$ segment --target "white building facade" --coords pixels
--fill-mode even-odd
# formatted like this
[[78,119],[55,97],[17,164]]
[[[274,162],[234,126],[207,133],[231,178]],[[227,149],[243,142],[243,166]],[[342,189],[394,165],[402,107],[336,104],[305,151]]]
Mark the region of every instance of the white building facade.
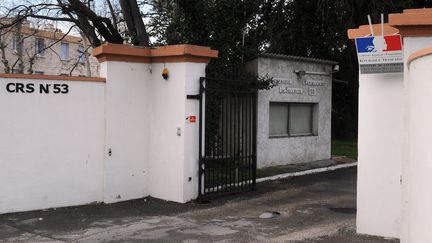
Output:
[[[20,28],[14,27],[7,29],[3,29],[0,33],[0,73],[18,73],[40,75],[84,76],[89,77],[99,77],[99,64],[96,58],[91,55],[92,49],[88,41],[80,37],[70,35],[52,27],[31,27],[30,23],[24,22]],[[0,18],[0,22],[8,21]]]

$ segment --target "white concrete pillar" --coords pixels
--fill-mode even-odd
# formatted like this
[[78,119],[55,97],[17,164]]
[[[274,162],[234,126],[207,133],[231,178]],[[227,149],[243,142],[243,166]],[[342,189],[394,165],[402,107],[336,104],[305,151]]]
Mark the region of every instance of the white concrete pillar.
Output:
[[357,232],[363,234],[376,235],[390,237],[399,237],[400,231],[400,181],[403,147],[404,116],[403,81],[403,74],[369,74],[365,75],[359,74],[359,116],[358,159],[357,206]]
[[151,64],[142,63],[110,61],[101,62],[101,73],[106,79],[106,91],[105,107],[106,111],[105,124],[105,136],[104,191],[104,202],[109,203],[139,198],[144,197],[149,195],[148,181],[149,173],[148,169],[149,159],[149,123],[150,105],[148,84],[151,80],[150,68]]
[[[405,91],[402,73],[390,74],[363,74],[359,73],[359,101],[358,156],[357,201],[357,233],[399,238],[400,234],[401,216],[400,204],[401,200],[401,169],[403,161],[405,118]],[[361,26],[357,29],[352,29],[348,31],[349,38],[353,39],[370,35],[370,26]],[[390,35],[397,34],[399,30],[386,24],[384,28],[384,35]],[[381,25],[372,25],[375,33],[381,33]]]
[[409,91],[409,107],[408,118],[409,124],[408,128],[409,136],[408,159],[409,166],[406,174],[409,179],[409,183],[407,187],[407,192],[404,196],[408,202],[405,212],[405,224],[404,224],[406,235],[402,238],[402,242],[410,242],[414,243],[427,242],[432,242],[432,232],[430,222],[432,215],[432,193],[431,189],[432,181],[432,149],[431,145],[432,133],[432,114],[429,107],[432,103],[432,48],[417,51],[409,57],[408,64],[409,71],[407,75]]
[[[428,218],[432,216],[428,210],[432,209],[427,188],[431,183],[426,176],[428,172],[429,152],[427,146],[430,142],[426,139],[431,137],[427,127],[430,122],[427,109],[431,101],[426,95],[432,91],[426,80],[431,77],[430,70],[432,62],[421,64],[419,59],[411,64],[411,70],[405,65],[404,75],[360,75],[359,112],[359,149],[357,215],[357,231],[361,233],[381,236],[400,237],[402,242],[431,242]],[[412,53],[426,47],[432,46],[432,9],[409,9],[397,14],[389,14],[389,23],[384,25],[384,35],[400,34],[403,38],[404,50],[404,63],[407,64]],[[369,26],[365,25],[358,28],[349,30],[348,34],[351,39],[367,36],[371,34]],[[373,25],[374,33],[380,33],[381,25]],[[415,65],[419,65],[424,71],[413,71]]]
[[[150,174],[148,183],[150,196],[178,202],[186,202],[196,198],[198,194],[198,157],[199,135],[199,122],[191,123],[186,119],[189,115],[198,117],[199,113],[199,101],[195,99],[186,99],[187,95],[199,94],[199,78],[205,76],[205,69],[206,63],[174,62],[172,63],[152,63],[152,78],[148,88],[151,91],[149,95],[150,108],[149,117],[149,148],[148,152],[149,160],[149,170]],[[169,69],[170,75],[169,80],[164,80],[161,74],[164,68]]]
[[[427,241],[419,241],[412,238],[413,234],[411,226],[412,220],[412,216],[413,202],[411,202],[412,194],[417,193],[415,188],[417,183],[417,176],[415,170],[417,161],[413,160],[413,156],[420,156],[413,154],[413,148],[417,142],[413,141],[415,134],[411,131],[412,123],[412,110],[419,108],[412,101],[413,97],[417,96],[417,87],[416,81],[411,78],[411,71],[408,64],[411,55],[419,50],[432,46],[432,32],[430,31],[432,27],[432,8],[426,8],[422,9],[408,9],[403,11],[403,13],[389,14],[389,24],[397,28],[403,37],[404,49],[404,59],[405,67],[404,80],[405,92],[407,99],[405,103],[406,109],[406,114],[405,116],[406,124],[404,140],[404,150],[402,167],[401,208],[402,215],[401,238],[401,242],[429,242]],[[417,224],[424,224],[418,221]],[[426,205],[422,208],[427,209]]]
[[[205,75],[205,68],[210,59],[217,57],[218,52],[206,47],[184,45],[168,46],[153,48],[139,48],[123,45],[108,44],[95,49],[94,54],[101,63],[101,74],[106,77],[106,131],[104,193],[104,202],[108,203],[133,199],[149,196],[182,203],[195,199],[198,195],[198,160],[199,122],[191,123],[187,120],[188,116],[195,116],[198,121],[199,109],[199,100],[188,100],[185,96],[199,94],[199,78]],[[169,73],[169,77],[164,79],[161,72],[166,68]]]
[[410,229],[409,225],[410,217],[410,199],[411,181],[415,175],[411,172],[412,168],[411,149],[412,145],[411,138],[411,133],[409,128],[410,124],[410,117],[409,115],[412,105],[408,100],[417,92],[412,90],[413,86],[411,86],[412,82],[413,82],[409,76],[410,72],[408,62],[411,55],[417,51],[427,47],[432,46],[432,38],[424,36],[406,36],[403,38],[404,44],[404,61],[405,65],[404,80],[405,92],[406,100],[405,105],[406,109],[405,120],[406,125],[404,139],[404,150],[402,168],[402,181],[401,194],[402,192],[401,201],[402,222],[401,233],[401,242],[409,242],[408,237]]

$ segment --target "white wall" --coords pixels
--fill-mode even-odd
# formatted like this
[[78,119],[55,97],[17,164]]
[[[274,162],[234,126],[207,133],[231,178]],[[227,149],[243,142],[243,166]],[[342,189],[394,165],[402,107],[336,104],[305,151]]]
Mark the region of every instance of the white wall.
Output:
[[[108,61],[101,64],[101,74],[106,77],[106,83],[58,81],[18,80],[26,83],[56,83],[69,85],[69,94],[23,94],[7,93],[5,85],[9,82],[18,81],[13,79],[0,79],[0,107],[3,111],[0,115],[0,192],[0,213],[85,204],[97,201],[111,203],[150,196],[183,203],[197,198],[198,191],[199,100],[186,99],[187,94],[199,94],[199,78],[205,75],[205,63],[159,63],[151,64]],[[161,75],[164,66],[169,69],[170,75],[169,80],[164,80]],[[196,116],[198,122],[190,123],[185,119],[189,116]]]
[[[104,83],[74,81],[22,79],[12,79],[0,78],[0,213],[14,212],[65,206],[79,205],[102,200],[103,156],[104,124]],[[34,93],[10,93],[6,91],[6,85],[12,82],[17,82],[26,84],[33,83],[37,89],[38,84],[69,84],[69,94],[40,94],[36,88]]]
[[400,204],[401,200],[400,179],[404,145],[403,141],[405,126],[405,104],[403,78],[403,74],[372,74],[364,75],[360,74],[359,86],[359,125],[358,148],[358,173],[357,196],[357,233],[393,237],[400,237]]

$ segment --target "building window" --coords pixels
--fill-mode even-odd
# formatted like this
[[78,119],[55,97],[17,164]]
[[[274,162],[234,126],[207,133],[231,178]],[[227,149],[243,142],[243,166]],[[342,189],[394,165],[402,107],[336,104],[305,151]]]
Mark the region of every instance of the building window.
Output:
[[34,71],[34,73],[32,74],[39,75],[44,75],[44,72],[42,71]]
[[35,50],[37,55],[39,55],[43,56],[45,52],[45,40],[42,38],[36,38],[35,41]]
[[16,33],[14,36],[13,34],[12,46],[13,44],[13,50],[17,52],[19,52],[21,48],[22,50],[23,45],[23,41],[24,41],[22,38],[20,43],[19,41],[19,37]]
[[61,60],[69,60],[69,43],[61,42],[60,55]]
[[79,45],[78,49],[78,53],[79,63],[84,63],[85,59],[85,53],[84,46],[80,45]]
[[317,104],[309,103],[290,103],[270,102],[269,123],[269,133],[270,137],[293,136],[307,136],[316,135],[314,132],[314,120],[315,118],[314,111]]

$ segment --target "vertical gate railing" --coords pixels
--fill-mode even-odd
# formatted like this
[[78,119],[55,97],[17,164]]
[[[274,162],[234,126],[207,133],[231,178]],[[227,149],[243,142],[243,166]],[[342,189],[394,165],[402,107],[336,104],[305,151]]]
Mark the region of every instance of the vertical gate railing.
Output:
[[256,106],[257,92],[247,82],[241,81],[204,78],[200,78],[200,92],[201,96],[200,103],[200,145],[199,152],[200,156],[199,163],[199,197],[202,198],[254,190],[256,185]]

